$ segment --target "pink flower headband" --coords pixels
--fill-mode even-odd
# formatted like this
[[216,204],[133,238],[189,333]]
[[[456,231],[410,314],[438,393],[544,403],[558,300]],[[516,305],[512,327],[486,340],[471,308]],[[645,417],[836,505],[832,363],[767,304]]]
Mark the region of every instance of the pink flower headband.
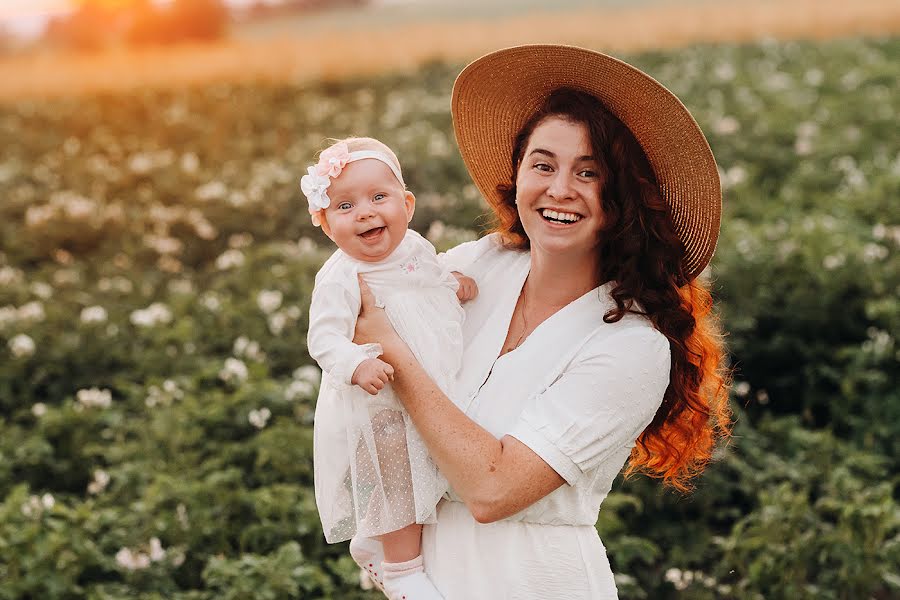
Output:
[[332,179],[338,177],[348,163],[364,159],[376,159],[387,165],[401,184],[405,186],[400,170],[389,156],[381,152],[369,150],[364,150],[349,152],[348,145],[344,142],[339,142],[322,152],[316,165],[308,167],[308,174],[303,176],[300,183],[302,192],[308,197],[309,211],[314,226],[320,226],[319,211],[326,209],[330,204],[330,199],[326,191],[330,184]]

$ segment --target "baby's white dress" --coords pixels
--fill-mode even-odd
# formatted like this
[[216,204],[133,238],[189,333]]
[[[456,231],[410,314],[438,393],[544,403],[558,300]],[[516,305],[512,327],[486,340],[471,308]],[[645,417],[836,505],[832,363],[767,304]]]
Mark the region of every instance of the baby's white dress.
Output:
[[356,345],[352,341],[361,301],[356,273],[361,273],[398,333],[438,385],[450,396],[462,355],[462,323],[464,314],[456,295],[458,282],[438,261],[432,244],[410,229],[390,257],[378,263],[358,261],[338,249],[317,273],[311,302],[307,349],[323,370],[314,423],[314,464],[316,501],[327,543],[339,542],[355,536],[374,537],[414,523],[433,522],[435,506],[447,488],[446,481],[438,471],[405,410],[401,406],[389,384],[374,397],[349,381],[357,367],[365,358],[376,358],[383,352],[379,344]]
[[613,573],[595,526],[601,505],[638,438],[658,410],[669,381],[670,353],[668,340],[644,317],[630,313],[616,323],[603,323],[603,315],[615,305],[609,294],[614,284],[603,284],[567,305],[538,326],[517,349],[500,356],[514,308],[530,267],[530,253],[501,248],[494,235],[459,246],[441,257],[446,266],[475,279],[480,294],[465,305],[463,361],[457,383],[457,403],[475,421],[498,438],[509,435],[521,441],[565,479],[565,484],[521,512],[493,523],[479,524],[452,489],[439,505],[436,522],[423,528],[424,569],[446,600],[614,600],[617,596]]

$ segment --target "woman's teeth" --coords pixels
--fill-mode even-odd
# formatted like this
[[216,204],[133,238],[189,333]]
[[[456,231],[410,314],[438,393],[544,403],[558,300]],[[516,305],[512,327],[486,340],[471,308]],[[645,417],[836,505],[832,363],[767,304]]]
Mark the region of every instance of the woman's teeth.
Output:
[[569,213],[559,212],[548,209],[544,209],[541,213],[544,218],[550,220],[561,222],[576,222],[582,218],[581,216],[573,213]]

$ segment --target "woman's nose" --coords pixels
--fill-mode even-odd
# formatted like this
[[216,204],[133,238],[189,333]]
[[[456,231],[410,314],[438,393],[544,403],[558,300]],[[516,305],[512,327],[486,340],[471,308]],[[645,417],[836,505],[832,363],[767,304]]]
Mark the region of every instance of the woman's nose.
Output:
[[550,182],[547,192],[550,197],[556,199],[572,199],[574,192],[572,177],[567,173],[560,170],[554,176]]

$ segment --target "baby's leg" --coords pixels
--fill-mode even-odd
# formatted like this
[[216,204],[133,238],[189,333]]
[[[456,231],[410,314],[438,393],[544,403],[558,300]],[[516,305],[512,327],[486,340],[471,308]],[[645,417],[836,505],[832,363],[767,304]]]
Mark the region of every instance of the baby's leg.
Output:
[[416,522],[415,499],[406,433],[406,423],[402,411],[385,409],[378,412],[372,419],[372,426],[382,487],[388,507],[382,529],[399,529]]
[[422,525],[418,524],[412,524],[393,532],[387,533],[377,538],[382,542],[384,551],[384,560],[389,563],[396,563],[409,561],[417,557],[421,554],[421,547]]
[[421,543],[422,525],[414,524],[378,537],[383,544],[385,561],[382,565],[384,591],[390,600],[442,600],[443,597],[425,573],[421,551]]

